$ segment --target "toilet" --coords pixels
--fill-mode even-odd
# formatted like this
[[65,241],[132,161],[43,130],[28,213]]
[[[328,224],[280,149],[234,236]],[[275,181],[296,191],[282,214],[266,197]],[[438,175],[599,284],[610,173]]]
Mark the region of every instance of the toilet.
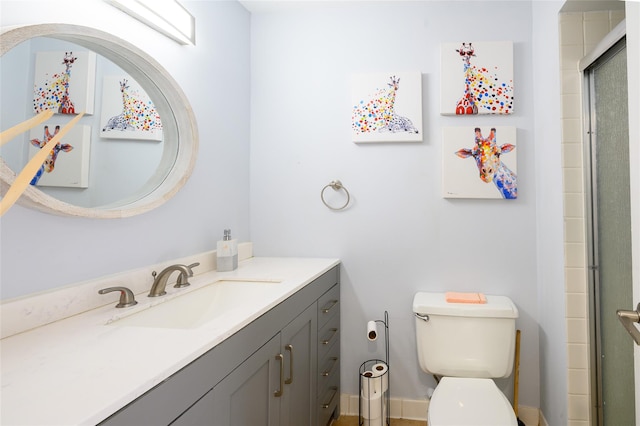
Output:
[[510,402],[492,379],[510,377],[513,368],[515,344],[515,321],[518,316],[517,306],[507,297],[486,295],[486,303],[448,303],[445,293],[417,292],[413,298],[413,311],[416,318],[417,348],[420,367],[426,373],[442,376],[430,400],[427,421],[428,426],[518,426],[517,420]]

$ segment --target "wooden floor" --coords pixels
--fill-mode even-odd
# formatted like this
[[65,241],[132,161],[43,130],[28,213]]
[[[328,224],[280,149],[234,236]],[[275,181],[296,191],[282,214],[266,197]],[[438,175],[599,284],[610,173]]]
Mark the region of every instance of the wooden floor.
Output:
[[[358,426],[358,416],[340,416],[337,420],[333,422],[332,426]],[[390,426],[426,426],[427,423],[424,421],[411,420],[401,419],[393,419],[392,417],[391,421]]]

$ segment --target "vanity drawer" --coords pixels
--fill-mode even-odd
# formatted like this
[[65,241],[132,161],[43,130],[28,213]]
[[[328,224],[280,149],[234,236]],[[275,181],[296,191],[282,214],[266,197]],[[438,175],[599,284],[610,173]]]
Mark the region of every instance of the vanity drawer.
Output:
[[318,333],[318,360],[321,365],[324,359],[325,360],[329,351],[340,339],[340,315],[335,315]]
[[318,360],[318,394],[322,395],[326,389],[333,380],[336,375],[340,376],[340,344],[334,344],[327,353],[326,357]]
[[339,381],[339,375],[335,375],[326,390],[319,394],[318,401],[318,426],[327,426],[332,418],[337,418],[339,414],[339,409],[338,405],[340,400]]
[[322,328],[331,318],[339,312],[340,308],[339,298],[340,298],[340,285],[335,285],[318,299],[318,329]]

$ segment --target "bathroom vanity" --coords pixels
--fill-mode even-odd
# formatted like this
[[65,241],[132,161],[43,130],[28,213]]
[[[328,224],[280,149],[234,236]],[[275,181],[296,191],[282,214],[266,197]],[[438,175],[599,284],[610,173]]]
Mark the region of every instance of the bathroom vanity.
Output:
[[[157,308],[174,303],[172,299],[147,306],[119,309],[109,305],[6,338],[2,340],[2,424],[23,424],[182,425],[326,425],[339,414],[340,386],[340,312],[339,261],[332,259],[251,258],[242,262],[238,270],[228,273],[206,272],[192,278],[189,292],[196,292],[223,281],[230,286],[264,279],[269,294],[253,298],[247,293],[247,302],[226,310],[223,317],[200,324],[184,321],[177,326],[149,324],[136,320]],[[139,305],[149,304],[145,294],[138,294]],[[180,290],[171,288],[178,299]]]

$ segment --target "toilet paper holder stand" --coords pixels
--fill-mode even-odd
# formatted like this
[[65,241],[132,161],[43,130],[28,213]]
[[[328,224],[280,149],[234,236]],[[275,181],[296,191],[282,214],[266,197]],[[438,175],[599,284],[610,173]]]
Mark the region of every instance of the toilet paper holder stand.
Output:
[[[390,418],[389,365],[389,325],[388,312],[384,311],[384,320],[378,319],[375,323],[384,325],[385,349],[385,360],[371,359],[364,362],[360,365],[359,374],[359,426],[390,426]],[[368,336],[369,338],[371,329],[368,329]],[[375,339],[368,338],[370,341]]]

